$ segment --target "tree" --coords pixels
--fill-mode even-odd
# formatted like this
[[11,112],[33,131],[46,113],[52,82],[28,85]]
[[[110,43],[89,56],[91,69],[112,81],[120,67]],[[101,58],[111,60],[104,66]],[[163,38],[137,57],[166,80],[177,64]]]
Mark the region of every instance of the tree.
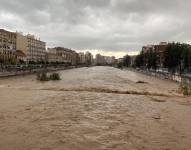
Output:
[[168,69],[172,71],[173,72],[174,72],[178,70],[180,74],[181,73],[186,69],[189,69],[191,65],[191,45],[183,43],[182,44],[180,43],[172,43],[170,44],[169,44],[165,52],[165,67],[170,68]]
[[148,62],[147,67],[148,69],[152,69],[151,68],[156,70],[157,68],[157,60],[158,60],[156,52],[151,50],[152,51],[148,51],[147,53],[147,57],[148,61],[147,64]]
[[128,55],[126,55],[123,59],[123,66],[128,67],[130,66],[131,62],[131,57]]
[[138,55],[137,56],[135,59],[135,65],[136,67],[140,67],[144,65],[144,56],[142,52]]
[[165,67],[166,67],[170,69],[171,71],[175,72],[175,71],[178,67],[180,72],[181,70],[181,53],[182,45],[179,43],[170,43],[167,48],[165,52],[165,63],[164,61]]
[[182,65],[183,71],[185,69],[189,69],[191,65],[191,46],[187,44],[183,44],[182,47],[182,52],[181,57],[182,61]]

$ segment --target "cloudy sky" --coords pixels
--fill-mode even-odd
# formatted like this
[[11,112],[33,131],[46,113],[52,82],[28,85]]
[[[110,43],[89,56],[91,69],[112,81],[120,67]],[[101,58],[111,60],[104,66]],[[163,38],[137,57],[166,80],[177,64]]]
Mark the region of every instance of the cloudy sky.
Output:
[[100,53],[108,55],[115,55],[119,57],[127,53],[133,54],[141,50],[141,45],[151,44],[155,44],[161,41],[177,41],[191,43],[191,0],[0,0],[0,28],[2,28],[13,31],[21,31],[27,34],[28,33],[35,34],[43,40],[47,42],[47,47],[62,46],[79,50],[89,50],[94,53]]

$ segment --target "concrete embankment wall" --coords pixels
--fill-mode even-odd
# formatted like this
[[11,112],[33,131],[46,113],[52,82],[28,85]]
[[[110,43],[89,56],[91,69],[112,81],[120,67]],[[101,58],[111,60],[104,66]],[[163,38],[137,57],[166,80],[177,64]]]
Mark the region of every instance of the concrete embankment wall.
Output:
[[67,66],[69,67],[65,67],[53,68],[55,67],[44,68],[34,69],[22,71],[14,71],[10,72],[12,71],[6,72],[7,71],[1,72],[0,73],[0,78],[7,77],[16,76],[23,75],[32,74],[40,72],[45,72],[43,71],[49,72],[63,70],[77,68],[74,66]]

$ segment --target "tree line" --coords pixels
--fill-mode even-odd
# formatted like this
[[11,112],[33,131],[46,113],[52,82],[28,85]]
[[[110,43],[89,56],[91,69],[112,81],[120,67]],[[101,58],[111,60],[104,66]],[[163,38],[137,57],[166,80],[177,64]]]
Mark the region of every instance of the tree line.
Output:
[[[168,71],[173,73],[178,72],[180,73],[185,72],[190,72],[191,70],[191,45],[183,43],[178,43],[172,42],[174,43],[169,43],[163,53],[163,67],[168,68]],[[157,51],[153,50],[150,50],[144,53],[143,51],[136,57],[134,66],[139,68],[143,67],[149,69],[153,69],[155,70],[159,68],[160,67],[158,63],[160,60],[159,54]]]

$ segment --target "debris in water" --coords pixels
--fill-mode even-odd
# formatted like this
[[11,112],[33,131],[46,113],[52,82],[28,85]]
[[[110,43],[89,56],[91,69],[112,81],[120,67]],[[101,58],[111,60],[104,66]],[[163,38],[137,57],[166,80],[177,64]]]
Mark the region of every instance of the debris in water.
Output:
[[151,118],[158,120],[161,119],[160,115],[156,115]]
[[142,84],[146,84],[148,82],[142,81],[138,81],[135,83]]

